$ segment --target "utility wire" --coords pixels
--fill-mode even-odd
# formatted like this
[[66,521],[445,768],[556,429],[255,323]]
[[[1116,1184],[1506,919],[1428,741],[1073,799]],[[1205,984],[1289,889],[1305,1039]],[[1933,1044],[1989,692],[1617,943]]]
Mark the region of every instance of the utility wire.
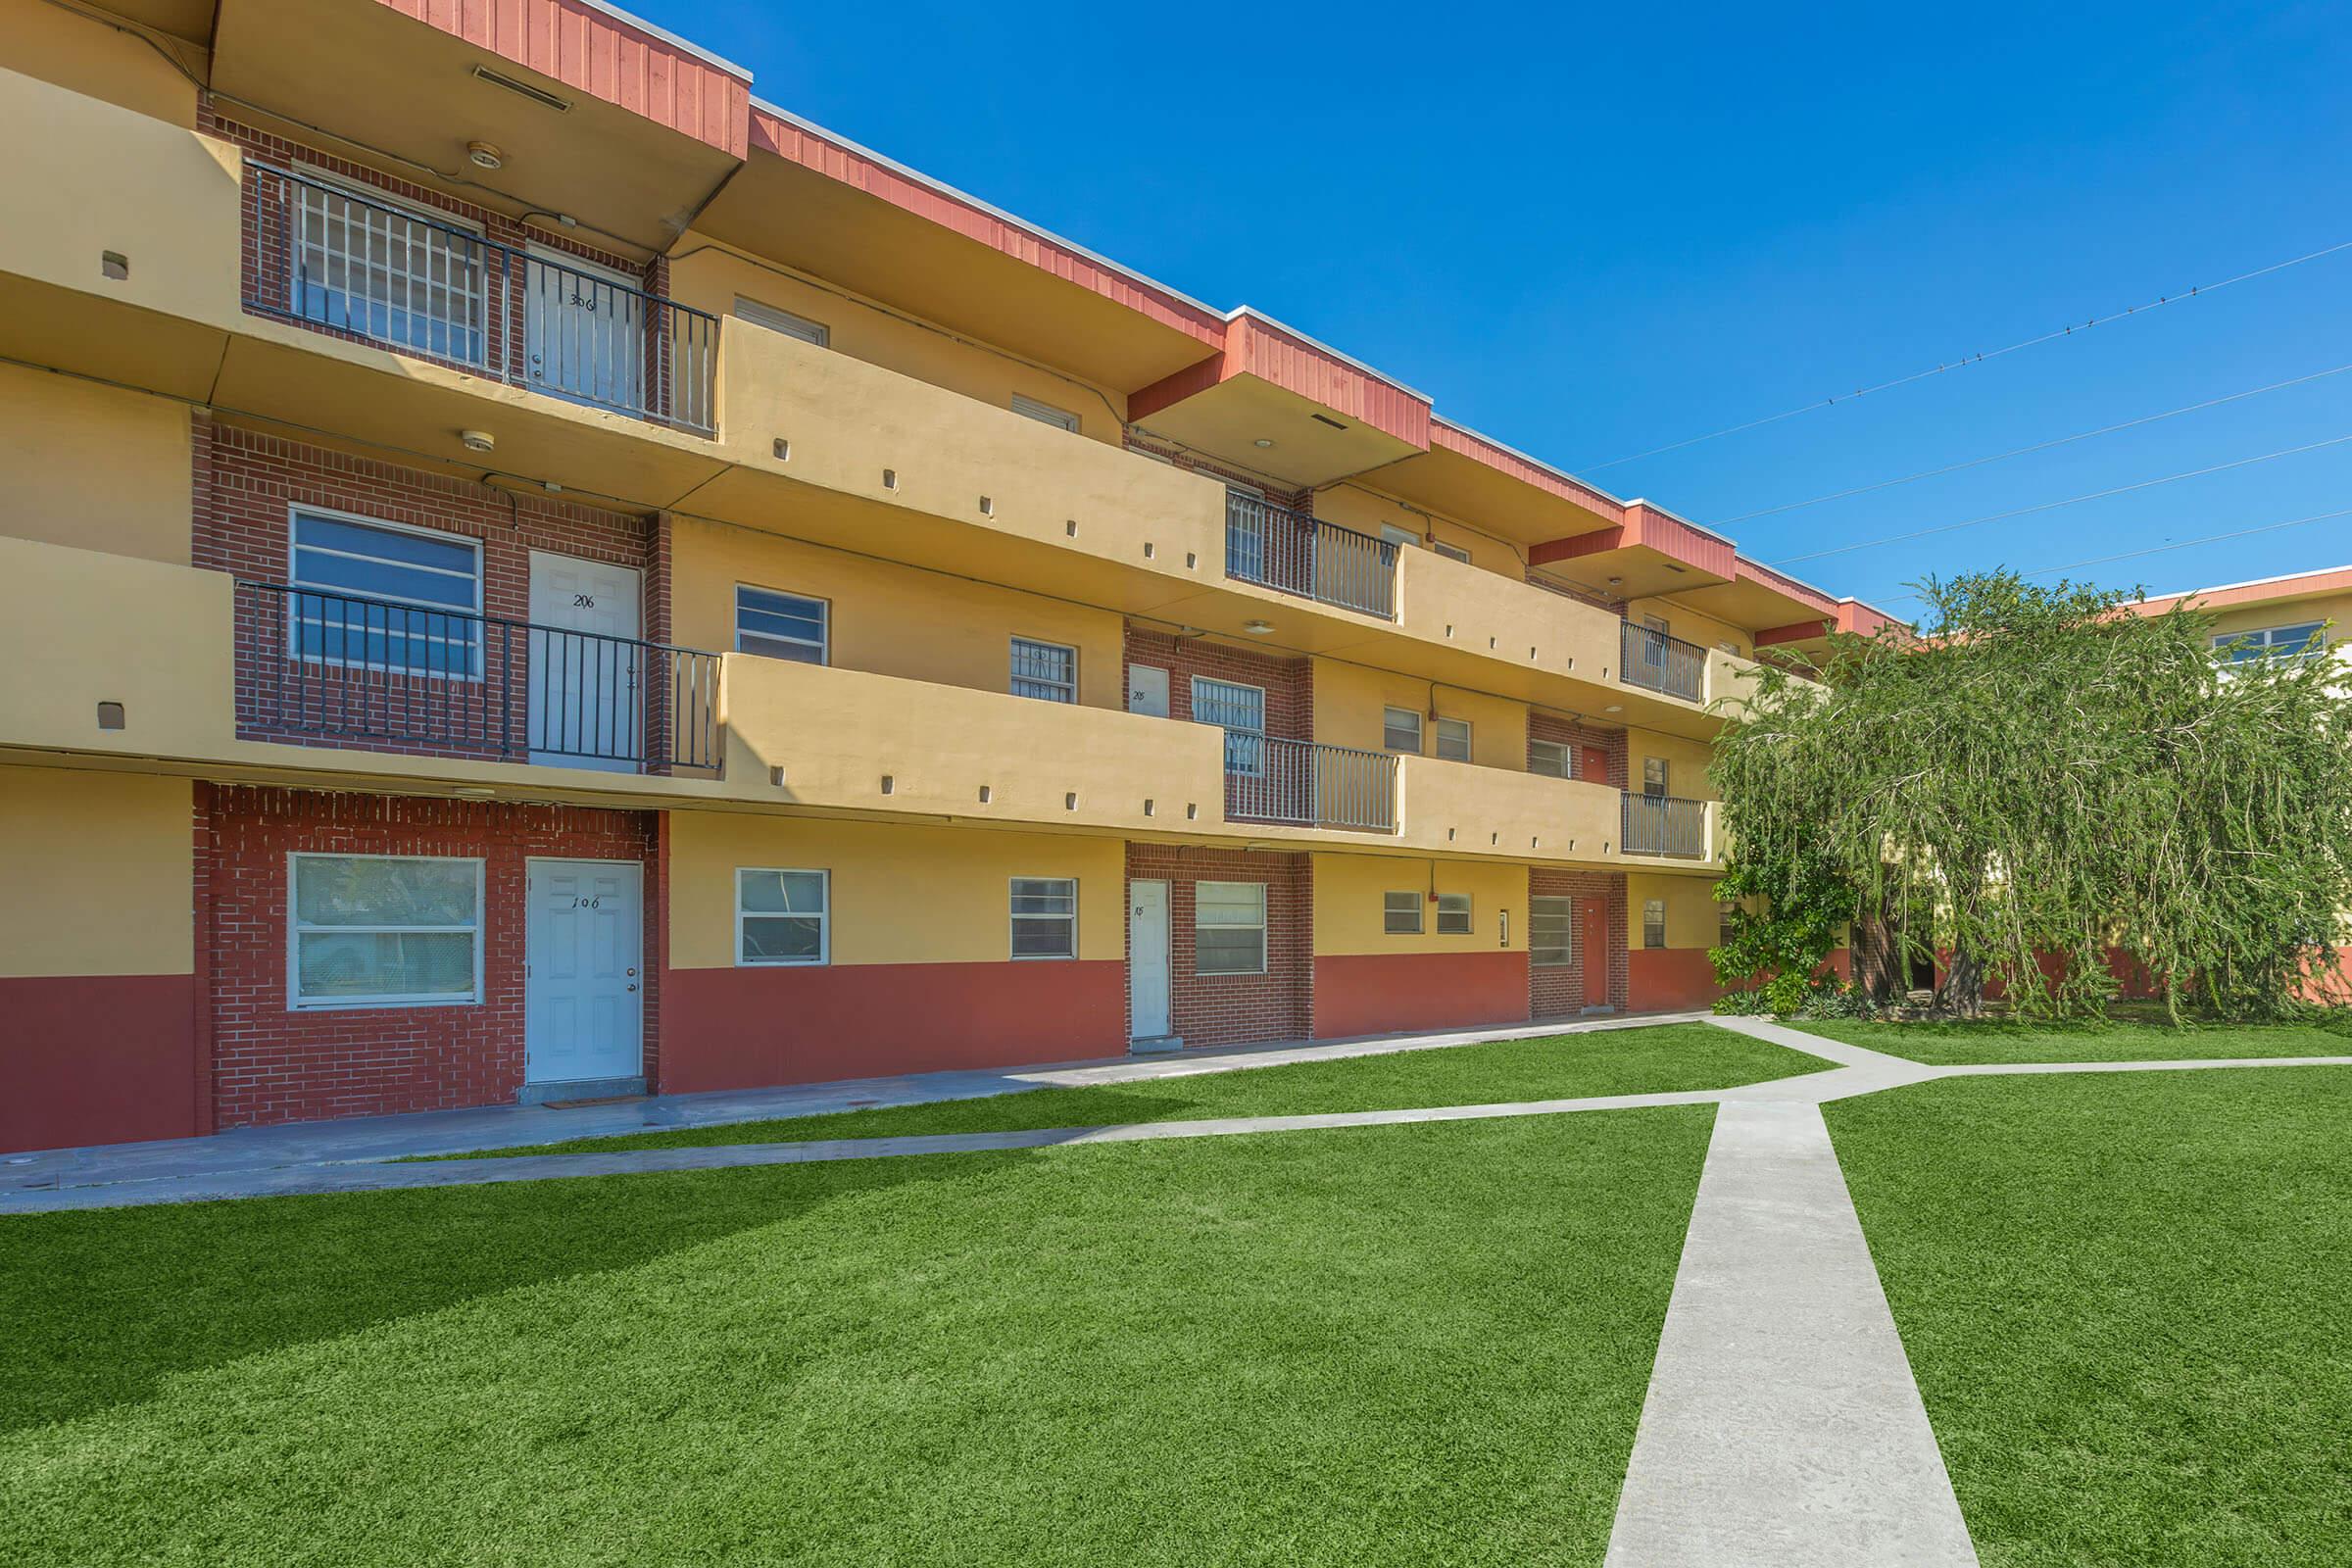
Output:
[[1577,466],[1575,471],[1587,474],[1771,424],[1831,406],[1899,387],[2073,335],[2105,324],[2352,249],[2352,239],[2190,289],[2054,329],[1993,350],[1981,352],[1840,395],[1823,398],[1794,408],[1601,463]]
[[[2352,507],[2278,522],[2254,526],[2203,537],[2090,559],[2023,573],[2024,577],[2034,578],[2256,535],[2274,532],[2352,515]],[[1880,606],[1924,598],[1921,592],[1891,596],[1874,596],[1865,602]]]
[[1710,521],[1710,526],[1725,527],[1756,518],[1770,516],[1968,469],[2151,423],[2278,390],[2296,386],[2352,370],[2352,362],[2334,368],[2084,431],[1831,493]]
[[1945,533],[1993,521],[2043,513],[2090,501],[2142,490],[2352,442],[2352,433],[2313,443],[2111,488],[1884,537],[1854,542],[1789,558],[1783,558],[1764,564],[1776,567]]

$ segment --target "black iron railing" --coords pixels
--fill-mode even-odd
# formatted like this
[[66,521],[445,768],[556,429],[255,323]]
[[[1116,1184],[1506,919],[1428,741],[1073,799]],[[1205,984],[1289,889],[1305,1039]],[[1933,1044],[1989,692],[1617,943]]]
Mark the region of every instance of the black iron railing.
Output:
[[1225,733],[1226,813],[1229,819],[1381,832],[1395,832],[1397,765],[1395,755],[1264,736],[1253,732],[1229,729]]
[[1396,618],[1396,545],[1237,492],[1228,492],[1226,571],[1228,576],[1390,619]]
[[1639,623],[1628,620],[1622,624],[1619,673],[1624,683],[1695,702],[1702,698],[1707,650]]
[[610,278],[549,251],[515,249],[450,222],[280,168],[250,161],[245,166],[253,207],[244,275],[245,309],[383,345],[554,396],[706,435],[714,434],[715,318]]
[[1623,797],[1622,850],[1624,854],[1703,859],[1706,855],[1706,805],[1703,801],[1654,795],[1627,793]]
[[555,763],[716,768],[721,760],[717,716],[720,656],[632,639],[267,582],[237,583],[236,692],[239,733],[253,738],[336,741],[429,754]]

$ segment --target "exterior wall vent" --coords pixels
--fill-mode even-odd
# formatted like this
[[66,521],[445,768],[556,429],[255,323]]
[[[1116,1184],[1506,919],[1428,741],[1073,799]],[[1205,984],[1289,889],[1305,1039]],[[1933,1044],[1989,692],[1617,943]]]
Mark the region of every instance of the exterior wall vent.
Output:
[[518,79],[478,65],[473,68],[472,74],[486,83],[503,88],[558,113],[566,112],[571,106],[568,101]]

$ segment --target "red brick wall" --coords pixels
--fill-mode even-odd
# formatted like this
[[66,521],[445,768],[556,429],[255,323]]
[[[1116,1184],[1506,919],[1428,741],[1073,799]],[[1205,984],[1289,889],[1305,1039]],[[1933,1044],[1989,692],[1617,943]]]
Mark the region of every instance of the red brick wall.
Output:
[[1135,664],[1155,665],[1169,670],[1170,717],[1179,720],[1192,720],[1192,678],[1196,675],[1264,688],[1266,733],[1271,737],[1302,741],[1313,740],[1313,689],[1311,661],[1218,645],[1200,637],[1184,638],[1131,624],[1126,628],[1123,679]]
[[[1559,715],[1530,710],[1528,733],[1529,741],[1547,741],[1579,747],[1577,777],[1622,790],[1628,787],[1628,749],[1626,732],[1585,725]],[[1602,753],[1604,771],[1597,776],[1587,771],[1588,757],[1593,750]]]
[[1577,900],[1575,962],[1564,966],[1529,965],[1530,1007],[1532,1017],[1551,1017],[1577,1014],[1586,1004],[1586,965],[1589,960],[1584,942],[1584,909],[1590,901],[1599,900],[1606,906],[1609,946],[1605,956],[1609,1004],[1623,1010],[1629,1004],[1627,917],[1627,882],[1623,873],[1586,872],[1531,867],[1529,873],[1529,898],[1562,896]]
[[[217,1128],[512,1102],[523,1080],[524,859],[530,856],[646,862],[644,991],[648,1076],[654,1073],[661,1016],[657,937],[665,919],[662,883],[654,862],[655,819],[653,813],[223,786],[200,787],[209,791],[209,815],[199,842],[198,876],[209,892],[210,931],[198,936],[210,955],[213,1101]],[[484,860],[482,1001],[478,1004],[294,1011],[287,1003],[288,855],[298,852],[474,857]]]
[[[1126,848],[1129,878],[1163,879],[1170,883],[1171,1028],[1191,1047],[1306,1038],[1312,1030],[1312,881],[1310,858],[1304,854],[1270,854],[1132,843]],[[1263,882],[1267,888],[1267,971],[1261,975],[1198,975],[1195,971],[1195,881]]]

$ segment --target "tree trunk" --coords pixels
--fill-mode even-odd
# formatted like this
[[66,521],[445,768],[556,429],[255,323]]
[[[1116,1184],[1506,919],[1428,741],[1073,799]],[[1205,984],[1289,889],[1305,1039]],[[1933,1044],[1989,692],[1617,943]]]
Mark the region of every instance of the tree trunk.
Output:
[[1980,956],[1965,948],[1955,948],[1950,956],[1939,1000],[1942,1008],[1956,1016],[1973,1019],[1982,1017],[1984,1012],[1984,967]]
[[1890,891],[1881,891],[1876,900],[1876,906],[1860,913],[1851,926],[1850,940],[1852,979],[1857,988],[1877,1004],[1889,1005],[1898,1003],[1908,988],[1908,971],[1897,900]]

